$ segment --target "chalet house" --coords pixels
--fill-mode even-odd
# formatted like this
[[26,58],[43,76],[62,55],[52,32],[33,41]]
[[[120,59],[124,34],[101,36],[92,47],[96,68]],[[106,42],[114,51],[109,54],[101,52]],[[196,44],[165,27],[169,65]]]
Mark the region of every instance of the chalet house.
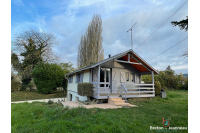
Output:
[[[158,74],[158,72],[137,54],[131,49],[126,51],[110,57],[99,62],[83,68],[70,73],[66,75],[65,75],[68,79],[68,83],[67,100],[70,101],[76,101],[78,100],[83,101],[87,100],[87,97],[78,95],[77,88],[77,84],[81,82],[87,82],[92,83],[94,87],[93,91],[93,95],[92,97],[96,99],[107,99],[110,97],[120,97],[124,98],[151,97],[155,97],[154,78],[154,74]],[[141,83],[141,75],[145,75],[146,74],[150,74],[152,78],[152,82],[151,84],[147,84]]]

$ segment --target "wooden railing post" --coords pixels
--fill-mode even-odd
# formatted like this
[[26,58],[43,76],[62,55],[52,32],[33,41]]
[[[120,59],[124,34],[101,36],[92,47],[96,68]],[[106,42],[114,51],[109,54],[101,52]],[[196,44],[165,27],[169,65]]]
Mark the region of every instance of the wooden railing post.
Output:
[[[151,73],[152,81],[152,82],[153,86],[152,84],[153,90],[154,91],[155,90],[154,85],[154,75],[154,71],[151,71],[152,75]],[[155,92],[153,92],[153,96],[154,94],[155,96]]]
[[100,66],[98,66],[98,80],[97,87],[98,97],[99,99],[99,93],[100,81]]

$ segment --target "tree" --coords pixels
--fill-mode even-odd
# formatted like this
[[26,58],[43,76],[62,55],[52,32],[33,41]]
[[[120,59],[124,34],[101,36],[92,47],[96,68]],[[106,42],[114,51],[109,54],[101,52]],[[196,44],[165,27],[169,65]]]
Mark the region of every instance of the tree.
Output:
[[[56,39],[54,35],[50,33],[42,32],[35,30],[31,29],[33,30],[28,30],[16,35],[12,43],[12,49],[13,51],[11,55],[11,63],[13,68],[21,75],[22,79],[22,84],[26,86],[27,85],[29,84],[32,78],[31,73],[34,68],[39,62],[43,61],[48,62],[48,61],[51,62],[55,61],[57,58],[53,53],[52,51],[52,47],[57,44]],[[20,62],[20,57],[22,58]]]
[[[73,71],[75,71],[75,70],[72,66],[74,65],[70,62],[68,63],[60,63],[59,65],[63,70],[65,74],[69,73]],[[64,77],[63,76],[62,86],[65,92],[67,91],[67,84],[68,82],[66,78]]]
[[187,19],[184,19],[178,22],[176,21],[172,21],[171,24],[175,26],[179,25],[178,26],[180,27],[180,31],[181,30],[185,29],[185,31],[188,31],[188,20],[188,16],[186,16]]
[[19,77],[18,78],[16,74],[15,76],[15,74],[11,72],[11,92],[16,91],[18,91],[20,89],[21,83]]
[[59,66],[64,70],[65,74],[67,74],[73,71],[75,71],[74,67],[73,69],[73,65],[70,61],[69,63],[60,63]]
[[[180,31],[181,30],[185,29],[185,31],[188,31],[188,20],[188,16],[186,16],[187,19],[184,19],[178,22],[176,21],[172,21],[171,24],[175,26],[179,25],[178,26],[180,27]],[[188,50],[186,50],[184,54],[182,56],[184,57],[188,57]]]
[[[159,71],[159,74],[155,75],[154,78],[155,81],[159,81],[162,89],[187,89],[188,85],[187,87],[187,78],[183,77],[183,74],[181,73],[177,75],[176,73],[176,76],[174,70],[172,70],[170,66],[168,66],[165,71]],[[151,75],[142,75],[142,81],[144,81],[146,83],[151,83]]]
[[64,79],[65,72],[60,66],[56,64],[52,64],[41,62],[33,69],[32,74],[33,78],[37,88],[37,91],[42,93],[45,94],[52,93],[57,90],[55,89],[58,87],[62,87],[63,77]]
[[100,61],[104,59],[104,51],[102,45],[102,40],[103,42],[102,35],[102,21],[100,15],[94,15],[91,22],[90,22],[87,30],[85,34],[85,35],[82,36],[81,39],[80,43],[78,47],[77,64],[78,68],[81,68],[92,64]]
[[174,71],[170,68],[172,67],[168,66],[165,71],[165,86],[168,88],[173,88],[174,87],[173,83],[174,77]]

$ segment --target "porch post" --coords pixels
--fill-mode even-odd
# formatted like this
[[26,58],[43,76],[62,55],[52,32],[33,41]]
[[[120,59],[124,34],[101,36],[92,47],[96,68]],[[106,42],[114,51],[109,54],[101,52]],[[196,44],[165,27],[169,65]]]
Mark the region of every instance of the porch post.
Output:
[[[154,71],[151,71],[152,75],[151,73],[152,81],[153,86],[152,86],[154,91],[155,91],[154,82]],[[155,95],[155,92],[152,94]]]
[[90,83],[94,82],[92,80],[92,67],[90,70]]
[[100,82],[100,64],[98,67],[98,82],[97,87],[98,97],[99,99],[99,90],[100,84],[99,86]]
[[141,85],[141,73],[139,73],[139,82]]

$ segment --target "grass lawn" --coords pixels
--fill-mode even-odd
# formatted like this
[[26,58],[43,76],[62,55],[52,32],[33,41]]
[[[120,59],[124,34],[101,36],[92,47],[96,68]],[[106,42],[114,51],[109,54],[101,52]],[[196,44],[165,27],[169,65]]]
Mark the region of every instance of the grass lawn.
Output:
[[18,92],[12,92],[11,95],[11,100],[12,102],[17,101],[33,100],[40,99],[46,99],[53,98],[66,97],[66,93],[64,93],[61,91],[56,92],[52,94],[41,94],[36,92],[20,91]]
[[[150,99],[143,99],[129,100],[129,102],[138,105],[138,108],[135,107],[131,108],[109,109],[101,109],[93,108],[95,109],[78,108],[72,109],[64,108],[60,105],[56,104],[38,103],[38,102],[33,103],[29,103],[11,104],[11,129],[13,133],[28,133],[35,132],[39,133],[44,132],[54,133],[69,132],[101,133],[105,132],[118,133],[124,132],[125,133],[152,133],[157,131],[153,130],[150,130],[150,126],[157,127],[162,127],[162,120],[163,116],[166,119],[170,117],[170,127],[188,127],[188,91],[167,91],[167,99],[162,99],[157,97]],[[180,133],[188,132],[188,129],[183,131],[173,131],[176,132],[182,132]]]

